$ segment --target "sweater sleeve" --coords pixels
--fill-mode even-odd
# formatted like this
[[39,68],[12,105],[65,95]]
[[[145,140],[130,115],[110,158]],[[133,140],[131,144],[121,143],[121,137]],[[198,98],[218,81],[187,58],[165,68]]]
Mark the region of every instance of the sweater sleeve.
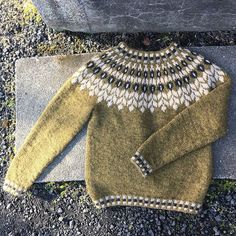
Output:
[[11,161],[4,180],[3,186],[3,190],[15,196],[21,195],[28,190],[45,167],[61,152],[79,131],[80,131],[92,112],[97,99],[96,96],[90,96],[87,90],[83,90],[80,85],[76,82],[84,67],[81,66],[74,74],[67,79],[47,105],[39,117],[37,121],[31,129],[26,138],[14,157]]
[[196,101],[187,106],[180,112],[168,123],[161,128],[150,135],[138,148],[131,158],[131,161],[136,167],[143,177],[150,175],[154,171],[158,170],[186,154],[213,142],[226,134],[228,126],[227,117],[228,102],[230,93],[231,83],[231,79],[227,73],[221,70],[218,80],[217,79],[214,87],[209,86],[207,93],[202,96]]

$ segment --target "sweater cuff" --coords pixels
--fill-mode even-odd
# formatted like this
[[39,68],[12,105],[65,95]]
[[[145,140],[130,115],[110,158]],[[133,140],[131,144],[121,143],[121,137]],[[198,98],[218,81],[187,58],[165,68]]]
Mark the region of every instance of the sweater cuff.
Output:
[[7,179],[5,179],[3,184],[2,189],[6,192],[12,195],[13,196],[21,196],[28,190],[24,187],[22,187],[15,183]]
[[153,172],[153,168],[152,167],[144,157],[144,156],[139,153],[141,152],[136,151],[135,155],[131,157],[131,161],[137,168],[144,178],[145,177],[149,175],[149,174]]

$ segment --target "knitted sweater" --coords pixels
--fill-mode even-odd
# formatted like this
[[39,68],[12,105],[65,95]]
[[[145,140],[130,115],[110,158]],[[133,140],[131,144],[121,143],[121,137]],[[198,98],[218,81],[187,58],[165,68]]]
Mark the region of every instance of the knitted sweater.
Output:
[[117,46],[111,47],[97,54],[84,64],[79,66],[76,72],[67,79],[47,105],[15,156],[11,161],[3,185],[3,190],[14,196],[22,195],[29,189],[45,167],[62,151],[87,122],[85,173],[86,188],[95,207],[102,208],[121,205],[146,207],[194,214],[198,213],[201,208],[211,180],[213,171],[212,144],[215,140],[225,135],[227,131],[227,110],[231,84],[231,80],[228,74],[217,65],[198,53],[179,46],[176,42],[172,42],[167,46],[157,51],[146,51],[132,48],[124,42],[120,42]]

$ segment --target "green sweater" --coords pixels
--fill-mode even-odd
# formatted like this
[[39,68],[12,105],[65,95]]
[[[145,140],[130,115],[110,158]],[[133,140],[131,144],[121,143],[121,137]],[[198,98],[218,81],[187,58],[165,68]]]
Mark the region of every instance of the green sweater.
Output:
[[158,51],[144,51],[131,48],[123,42],[99,53],[85,64],[80,66],[74,74],[67,79],[45,108],[15,156],[11,161],[3,185],[4,190],[14,196],[22,195],[29,189],[43,170],[68,144],[82,128],[88,120],[86,143],[85,178],[87,191],[95,207],[100,208],[119,205],[136,206],[183,212],[197,214],[201,208],[211,180],[213,171],[212,144],[215,140],[225,135],[227,131],[227,119],[228,99],[230,94],[231,80],[228,74],[218,66],[201,55],[197,53],[181,47],[173,41],[166,47]]

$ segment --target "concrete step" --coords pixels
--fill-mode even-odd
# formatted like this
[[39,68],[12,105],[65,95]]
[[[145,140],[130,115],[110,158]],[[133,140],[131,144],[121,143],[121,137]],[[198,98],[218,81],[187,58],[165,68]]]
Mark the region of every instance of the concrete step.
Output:
[[104,32],[159,32],[182,31],[198,31],[231,30],[235,30],[236,20],[236,5],[234,0],[214,1],[195,0],[181,1],[175,1],[153,0],[146,1],[138,0],[135,1],[129,0],[122,1],[118,0],[69,0],[65,1],[46,0],[33,0],[33,2],[38,9],[45,22],[48,26],[57,30],[65,30],[91,33]]

